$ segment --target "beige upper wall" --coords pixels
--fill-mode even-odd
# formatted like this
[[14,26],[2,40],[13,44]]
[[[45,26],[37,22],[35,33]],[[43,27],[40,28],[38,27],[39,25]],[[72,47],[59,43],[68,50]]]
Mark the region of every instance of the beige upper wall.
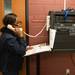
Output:
[[1,28],[3,24],[2,25],[2,21],[4,14],[4,0],[0,0],[0,28]]
[[21,20],[23,23],[23,29],[25,32],[25,0],[12,0],[12,12],[16,13],[18,16],[20,21]]
[[[25,27],[25,0],[12,0],[12,12],[16,13],[18,16],[20,21],[21,20],[23,23],[23,28],[24,32],[26,28]],[[3,24],[2,25],[2,20],[4,16],[4,0],[0,0],[0,28],[1,28]]]

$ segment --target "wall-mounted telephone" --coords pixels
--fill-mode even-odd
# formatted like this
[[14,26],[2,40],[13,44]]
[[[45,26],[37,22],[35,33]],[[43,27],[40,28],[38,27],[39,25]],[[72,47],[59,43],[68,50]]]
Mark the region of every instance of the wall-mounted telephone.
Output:
[[48,16],[50,15],[46,16],[46,29],[48,32],[50,25],[50,16]]

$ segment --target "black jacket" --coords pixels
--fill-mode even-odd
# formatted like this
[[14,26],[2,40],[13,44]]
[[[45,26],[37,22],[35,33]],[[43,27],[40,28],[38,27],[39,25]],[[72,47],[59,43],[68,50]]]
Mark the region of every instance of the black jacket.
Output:
[[2,68],[4,64],[7,64],[14,65],[14,64],[16,61],[16,59],[19,63],[20,66],[24,53],[25,55],[26,45],[26,41],[23,39],[21,39],[17,36],[10,30],[6,28],[4,28],[2,32],[2,34],[0,38],[0,65]]

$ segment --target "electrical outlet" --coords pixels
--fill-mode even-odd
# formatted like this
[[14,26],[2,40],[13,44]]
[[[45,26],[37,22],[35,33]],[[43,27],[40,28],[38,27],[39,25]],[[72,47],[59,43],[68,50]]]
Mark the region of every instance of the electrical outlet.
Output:
[[66,75],[70,75],[70,69],[68,67],[66,70]]

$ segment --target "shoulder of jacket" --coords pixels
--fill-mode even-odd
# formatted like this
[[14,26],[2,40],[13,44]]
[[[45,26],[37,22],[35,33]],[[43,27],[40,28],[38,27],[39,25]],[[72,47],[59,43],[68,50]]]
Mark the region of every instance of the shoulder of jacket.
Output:
[[2,34],[4,35],[4,38],[8,39],[12,38],[10,39],[16,39],[16,37],[11,34],[7,33]]
[[0,32],[0,38],[2,36],[2,32]]

